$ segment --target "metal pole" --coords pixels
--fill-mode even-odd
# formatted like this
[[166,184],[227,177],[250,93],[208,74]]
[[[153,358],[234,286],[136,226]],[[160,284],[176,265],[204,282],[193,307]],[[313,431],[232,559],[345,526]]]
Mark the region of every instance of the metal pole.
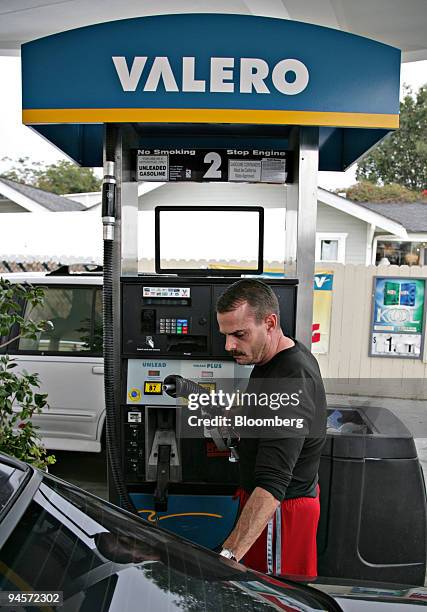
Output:
[[121,140],[121,153],[120,176],[118,181],[119,195],[119,204],[121,216],[120,222],[121,234],[120,256],[121,258],[121,276],[136,276],[138,273],[138,235],[141,230],[138,224],[138,212],[139,208],[138,193],[138,183],[130,178],[135,172],[136,168],[131,166],[136,164],[132,156],[129,155],[129,149],[137,147],[137,136],[132,126],[125,124],[121,126],[122,139]]
[[299,138],[294,137],[296,153],[295,182],[288,188],[286,233],[287,271],[291,275],[296,260],[295,274],[299,281],[297,306],[296,337],[310,349],[311,347],[313,307],[313,289],[315,266],[315,251],[317,208],[318,150],[319,131],[317,127],[300,127],[299,132]]

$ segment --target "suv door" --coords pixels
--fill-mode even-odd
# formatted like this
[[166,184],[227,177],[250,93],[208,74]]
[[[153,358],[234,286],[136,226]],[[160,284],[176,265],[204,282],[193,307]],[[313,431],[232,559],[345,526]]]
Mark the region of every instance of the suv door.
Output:
[[28,303],[24,305],[23,317],[36,321],[49,319],[53,324],[53,328],[38,334],[36,339],[18,338],[10,352],[18,362],[20,368],[39,375],[42,392],[48,393],[48,408],[34,419],[34,423],[40,427],[40,434],[46,446],[51,449],[100,452],[101,448],[101,437],[104,414],[102,339],[102,287],[98,285],[66,284],[45,285],[44,304],[34,308]]

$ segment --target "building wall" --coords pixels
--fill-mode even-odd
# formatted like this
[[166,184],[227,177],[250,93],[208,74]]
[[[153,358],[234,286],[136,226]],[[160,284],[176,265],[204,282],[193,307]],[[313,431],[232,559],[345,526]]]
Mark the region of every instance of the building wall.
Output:
[[87,207],[93,206],[101,202],[102,198],[101,192],[76,193],[65,194],[61,197],[64,197],[79,203]]
[[317,228],[317,232],[348,233],[346,241],[346,252],[345,263],[356,264],[366,264],[367,234],[367,223],[322,203],[318,201]]

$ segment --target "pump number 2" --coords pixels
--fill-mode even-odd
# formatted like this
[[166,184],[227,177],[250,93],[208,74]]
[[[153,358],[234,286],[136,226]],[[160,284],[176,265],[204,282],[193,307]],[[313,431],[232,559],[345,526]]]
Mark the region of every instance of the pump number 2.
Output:
[[203,178],[208,179],[222,179],[222,173],[220,169],[222,161],[220,154],[216,152],[210,152],[205,155],[204,160],[203,160],[205,164],[211,164],[203,176]]

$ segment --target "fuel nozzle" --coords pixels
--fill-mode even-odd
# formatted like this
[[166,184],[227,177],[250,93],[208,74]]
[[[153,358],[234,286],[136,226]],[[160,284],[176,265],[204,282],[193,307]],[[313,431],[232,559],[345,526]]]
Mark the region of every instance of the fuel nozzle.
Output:
[[163,391],[170,396],[174,398],[180,397],[187,398],[192,394],[203,394],[207,393],[205,388],[190,380],[184,378],[178,375],[173,374],[165,377],[162,387]]
[[163,392],[170,396],[171,397],[175,398],[177,397],[176,392],[176,379],[181,377],[177,375],[170,375],[165,378],[163,382],[162,387]]

